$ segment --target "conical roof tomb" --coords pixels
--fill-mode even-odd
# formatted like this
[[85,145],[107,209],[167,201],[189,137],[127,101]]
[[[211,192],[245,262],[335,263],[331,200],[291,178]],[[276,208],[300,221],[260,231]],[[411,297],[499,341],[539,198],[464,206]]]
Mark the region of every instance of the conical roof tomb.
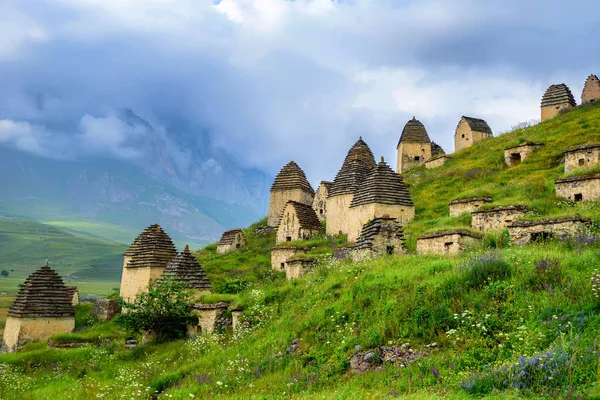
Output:
[[592,74],[586,79],[582,93],[581,100],[582,104],[584,103],[598,101],[600,98],[600,81],[596,75]]
[[304,172],[293,160],[282,168],[276,177],[271,188],[270,195],[270,201],[268,215],[268,225],[272,227],[278,226],[281,214],[285,205],[289,201],[295,201],[312,206],[315,194],[314,190],[308,181]]
[[397,155],[396,172],[402,173],[412,168],[422,165],[432,157],[432,148],[431,141],[424,125],[414,117],[406,123],[402,131],[397,147]]
[[355,193],[352,201],[350,207],[355,207],[368,204],[375,204],[400,205],[412,207],[413,203],[409,194],[407,185],[399,174],[395,173],[386,163],[382,156],[380,162],[365,179]]
[[71,297],[62,279],[54,270],[50,268],[46,259],[44,266],[31,274],[25,281],[17,296],[9,310],[8,316],[18,318],[70,317],[74,317],[75,311]]
[[28,276],[9,309],[3,336],[3,344],[8,352],[15,352],[20,347],[28,342],[40,340],[46,340],[56,333],[67,333],[73,331],[75,324],[75,308],[72,303],[72,299],[63,281],[57,273],[49,267],[46,259],[45,265]]
[[559,84],[553,84],[546,90],[542,98],[541,105],[541,122],[554,117],[563,110],[575,107],[576,103],[574,98],[570,90],[566,84],[563,83]]
[[[160,277],[168,262],[177,256],[177,252],[176,248],[168,234],[157,224],[153,224],[146,228],[134,241],[130,247],[124,254],[124,265],[122,273],[120,292],[121,297],[129,301],[133,301],[139,292],[147,290],[148,285],[151,280]],[[143,270],[140,272],[136,270]]]
[[188,245],[186,245],[184,250],[176,256],[173,260],[169,261],[162,275],[161,279],[167,276],[171,276],[180,281],[185,283],[190,289],[194,289],[203,292],[209,293],[212,288],[205,272],[199,263],[197,259],[191,252]]
[[344,194],[351,194],[358,186],[375,165],[375,160],[372,152],[368,145],[363,140],[361,136],[358,141],[350,148],[345,158],[342,166],[335,178],[330,190],[329,195],[331,197]]

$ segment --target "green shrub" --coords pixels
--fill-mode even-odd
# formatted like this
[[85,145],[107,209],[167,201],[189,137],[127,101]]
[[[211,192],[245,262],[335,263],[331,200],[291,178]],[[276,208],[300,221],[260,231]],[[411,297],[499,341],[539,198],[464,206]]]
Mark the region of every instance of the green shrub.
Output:
[[504,279],[510,277],[512,274],[512,267],[506,262],[496,253],[488,253],[486,254],[473,256],[461,265],[462,274],[467,287],[478,289],[482,288],[491,282]]

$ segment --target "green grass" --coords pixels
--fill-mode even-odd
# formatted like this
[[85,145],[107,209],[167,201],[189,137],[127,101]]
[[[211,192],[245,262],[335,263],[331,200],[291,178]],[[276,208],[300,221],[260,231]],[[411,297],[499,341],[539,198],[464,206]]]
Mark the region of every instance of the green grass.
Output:
[[[112,332],[112,324],[87,324],[80,307],[77,333],[57,336],[62,340],[88,340],[98,345],[70,350],[48,350],[41,344],[32,344],[20,353],[0,356],[0,399],[64,398],[150,398],[155,391],[158,398],[289,399],[407,398],[411,399],[466,398],[600,398],[597,339],[600,333],[600,301],[592,291],[591,278],[600,263],[600,240],[589,244],[575,240],[514,247],[499,232],[487,234],[481,244],[472,246],[463,254],[449,257],[410,254],[360,262],[322,260],[305,278],[287,282],[280,273],[271,272],[269,252],[274,244],[274,234],[254,235],[255,229],[266,226],[264,220],[246,229],[247,247],[221,256],[213,244],[196,253],[217,292],[203,297],[203,302],[231,301],[244,307],[243,318],[251,328],[223,335],[203,335],[196,339],[125,350],[119,331],[108,343],[98,344],[102,332]],[[417,169],[406,174],[416,209],[416,220],[405,227],[408,250],[414,249],[416,235],[440,229],[468,228],[471,216],[448,217],[448,201],[458,198],[492,196],[495,205],[524,204],[533,212],[527,218],[579,215],[599,221],[600,205],[588,202],[573,204],[555,199],[553,181],[562,176],[561,151],[581,143],[599,141],[600,106],[577,109],[541,124],[492,139],[456,154],[445,166],[433,170]],[[414,363],[401,366],[386,365],[382,370],[355,375],[348,370],[357,345],[364,351],[407,342],[425,354]],[[545,142],[545,146],[517,167],[504,166],[503,149],[525,140]],[[308,254],[323,257],[344,240],[319,237],[291,244],[311,247]],[[299,351],[287,352],[289,344],[300,337]]]

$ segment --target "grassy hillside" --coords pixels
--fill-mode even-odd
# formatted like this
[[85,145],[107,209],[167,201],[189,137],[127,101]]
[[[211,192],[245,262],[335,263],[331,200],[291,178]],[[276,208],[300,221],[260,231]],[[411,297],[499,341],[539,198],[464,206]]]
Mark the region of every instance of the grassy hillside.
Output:
[[[227,299],[244,308],[243,319],[249,326],[238,332],[201,336],[197,339],[124,350],[124,334],[109,324],[95,324],[79,312],[77,333],[57,338],[93,344],[72,350],[48,350],[43,343],[32,344],[18,354],[0,356],[0,398],[12,399],[63,398],[213,398],[253,399],[288,398],[300,399],[459,398],[600,398],[597,339],[600,332],[600,278],[595,271],[600,264],[600,236],[597,223],[588,237],[516,247],[499,239],[501,233],[488,235],[482,243],[455,257],[409,255],[354,263],[321,257],[340,242],[324,237],[295,245],[313,245],[311,252],[324,260],[302,279],[286,282],[280,274],[271,272],[268,252],[274,243],[273,234],[255,234],[264,221],[246,229],[247,249],[220,256],[212,245],[197,254],[218,292],[205,300]],[[406,227],[411,247],[416,236],[428,230],[469,225],[469,217],[448,218],[448,200],[484,195],[494,198],[494,204],[525,204],[535,212],[527,218],[578,213],[598,221],[599,206],[588,202],[575,205],[555,200],[552,181],[561,176],[560,153],[567,148],[588,141],[598,141],[600,106],[577,109],[546,123],[495,138],[456,154],[445,166],[434,170],[418,169],[407,174],[417,211],[416,220]],[[547,146],[520,165],[510,169],[503,165],[503,149],[524,140],[545,142]],[[370,371],[354,374],[351,361],[357,353],[372,361]],[[395,359],[385,358],[393,351]]]

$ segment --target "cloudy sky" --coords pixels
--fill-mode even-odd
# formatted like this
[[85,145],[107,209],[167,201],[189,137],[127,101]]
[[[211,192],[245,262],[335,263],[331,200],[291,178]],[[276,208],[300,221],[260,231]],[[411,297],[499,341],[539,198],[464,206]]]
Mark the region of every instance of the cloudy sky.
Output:
[[159,128],[170,115],[210,133],[212,145],[226,149],[243,163],[273,173],[292,158],[306,170],[312,182],[333,178],[349,146],[362,134],[378,158],[383,155],[395,165],[395,147],[404,123],[414,115],[425,124],[431,137],[449,152],[453,151],[453,133],[461,114],[486,119],[496,134],[522,121],[539,118],[539,102],[547,85],[565,82],[579,100],[585,78],[591,73],[600,74],[600,51],[596,40],[600,7],[597,1],[514,0],[494,1],[468,0],[439,1],[427,0],[293,0],[4,0],[0,2],[0,143],[28,151],[55,156],[73,151],[125,158],[136,156],[135,149],[126,147],[128,136],[143,136],[143,130],[130,130],[117,112],[127,106]]

